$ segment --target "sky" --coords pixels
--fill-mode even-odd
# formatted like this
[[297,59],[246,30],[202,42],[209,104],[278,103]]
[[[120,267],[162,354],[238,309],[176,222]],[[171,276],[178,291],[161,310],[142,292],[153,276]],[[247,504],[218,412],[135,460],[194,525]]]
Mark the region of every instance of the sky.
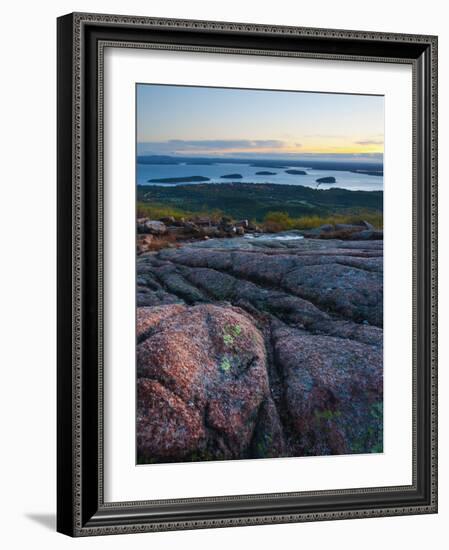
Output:
[[241,89],[137,84],[137,134],[138,154],[155,154],[189,156],[244,156],[285,157],[311,155],[379,156],[383,153],[384,141],[384,96],[255,90]]

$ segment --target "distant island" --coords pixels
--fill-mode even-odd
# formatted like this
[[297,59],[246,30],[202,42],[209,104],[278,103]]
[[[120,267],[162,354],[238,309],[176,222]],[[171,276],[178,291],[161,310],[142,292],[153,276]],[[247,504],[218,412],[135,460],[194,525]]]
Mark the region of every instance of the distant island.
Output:
[[165,155],[141,155],[137,157],[137,163],[145,165],[155,165],[153,164],[162,165],[178,165],[180,161],[176,158],[171,156]]
[[307,173],[305,171],[296,169],[289,169],[284,171],[288,174],[295,175],[307,175]]
[[243,176],[241,174],[235,173],[234,174],[230,174],[222,175],[221,178],[228,179],[241,179]]
[[145,165],[175,165],[179,164],[196,165],[233,164],[241,164],[255,168],[268,169],[289,169],[293,167],[300,169],[306,166],[311,169],[322,170],[349,171],[354,172],[365,173],[369,175],[383,175],[383,162],[374,160],[370,161],[364,160],[348,159],[341,155],[342,158],[336,158],[340,155],[333,155],[334,158],[327,158],[326,155],[316,155],[315,158],[306,157],[295,160],[291,159],[285,160],[269,158],[259,159],[256,160],[237,156],[228,157],[218,156],[202,156],[160,155],[142,154],[137,156],[137,163]]
[[315,179],[317,183],[329,184],[336,183],[336,181],[335,177],[322,177],[322,178]]
[[251,167],[261,168],[265,168],[280,169],[287,168],[287,165],[278,163],[275,161],[260,161],[257,163],[250,164]]
[[203,165],[207,166],[214,165],[215,163],[215,162],[203,159],[204,160],[200,159],[199,160],[187,161],[184,163],[187,165]]
[[361,169],[357,170],[350,170],[350,172],[355,173],[372,176],[383,176],[383,170],[366,170]]
[[274,175],[278,174],[276,172],[264,171],[259,171],[254,174],[256,175],[262,175],[266,176],[270,175]]
[[174,184],[179,183],[202,182],[210,181],[210,179],[206,177],[202,176],[187,176],[185,177],[179,177],[161,178],[149,179],[147,183],[169,183]]

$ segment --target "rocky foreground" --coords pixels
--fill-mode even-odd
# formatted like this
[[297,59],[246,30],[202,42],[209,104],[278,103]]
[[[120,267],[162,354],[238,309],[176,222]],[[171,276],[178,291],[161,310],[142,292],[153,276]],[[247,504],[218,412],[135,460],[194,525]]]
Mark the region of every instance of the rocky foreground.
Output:
[[382,358],[382,240],[293,239],[284,241],[267,238],[234,237],[187,243],[179,247],[144,253],[137,257],[137,350],[138,396],[137,429],[139,463],[382,452],[382,401],[383,397]]
[[[230,218],[224,217],[218,220],[214,220],[208,217],[195,217],[191,219],[184,219],[176,220],[172,216],[158,220],[153,220],[146,218],[137,219],[137,254],[158,250],[168,247],[173,247],[180,243],[193,242],[200,240],[233,238],[245,236],[259,237],[281,232],[282,228],[276,227],[276,221],[272,227],[263,227],[247,220],[234,221]],[[312,229],[302,230],[292,230],[296,235],[314,239],[366,240],[383,240],[383,231],[375,229],[370,223],[361,220],[353,224],[325,224]]]

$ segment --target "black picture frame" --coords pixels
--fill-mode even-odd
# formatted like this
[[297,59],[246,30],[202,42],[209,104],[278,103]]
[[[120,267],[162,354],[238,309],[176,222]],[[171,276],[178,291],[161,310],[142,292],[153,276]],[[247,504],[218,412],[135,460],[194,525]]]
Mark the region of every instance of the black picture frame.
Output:
[[[58,18],[58,78],[58,205],[58,404],[57,531],[72,536],[80,536],[185,529],[430,513],[437,512],[437,179],[437,37],[433,36],[257,25],[248,24],[75,13]],[[105,43],[146,45],[157,44],[169,49],[196,49],[258,55],[292,55],[329,59],[406,63],[413,67],[413,216],[413,346],[413,482],[411,486],[226,497],[211,497],[165,501],[132,502],[105,503],[103,497],[102,460],[103,391],[102,382],[102,182],[101,113],[102,89],[102,47]]]

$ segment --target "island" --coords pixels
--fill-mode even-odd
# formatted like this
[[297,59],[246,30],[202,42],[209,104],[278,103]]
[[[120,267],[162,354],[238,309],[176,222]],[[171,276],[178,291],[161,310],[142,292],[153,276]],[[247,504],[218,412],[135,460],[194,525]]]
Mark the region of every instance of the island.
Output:
[[287,167],[289,166],[284,163],[279,162],[275,161],[259,161],[256,163],[254,163],[249,166],[259,168],[265,168],[278,169],[289,168]]
[[316,182],[320,184],[329,184],[336,183],[336,181],[335,177],[324,177],[316,179]]
[[276,172],[264,171],[259,171],[254,174],[256,175],[265,176],[272,175],[276,175]]
[[171,184],[182,183],[203,182],[210,181],[210,179],[206,177],[202,176],[188,176],[184,177],[180,177],[160,178],[150,179],[146,181],[149,183],[160,183]]
[[241,174],[235,173],[234,174],[230,174],[222,175],[221,178],[228,179],[242,179],[243,176]]
[[194,166],[192,165],[210,166],[215,164],[215,162],[208,160],[198,159],[200,160],[186,161],[185,164]]
[[307,173],[305,171],[296,169],[289,169],[284,171],[288,174],[295,175],[307,175]]
[[137,158],[137,163],[143,165],[176,165],[180,164],[180,160],[174,157],[169,156],[165,155],[138,155]]
[[378,176],[382,177],[383,175],[383,170],[350,170],[350,172],[360,174],[372,176]]

